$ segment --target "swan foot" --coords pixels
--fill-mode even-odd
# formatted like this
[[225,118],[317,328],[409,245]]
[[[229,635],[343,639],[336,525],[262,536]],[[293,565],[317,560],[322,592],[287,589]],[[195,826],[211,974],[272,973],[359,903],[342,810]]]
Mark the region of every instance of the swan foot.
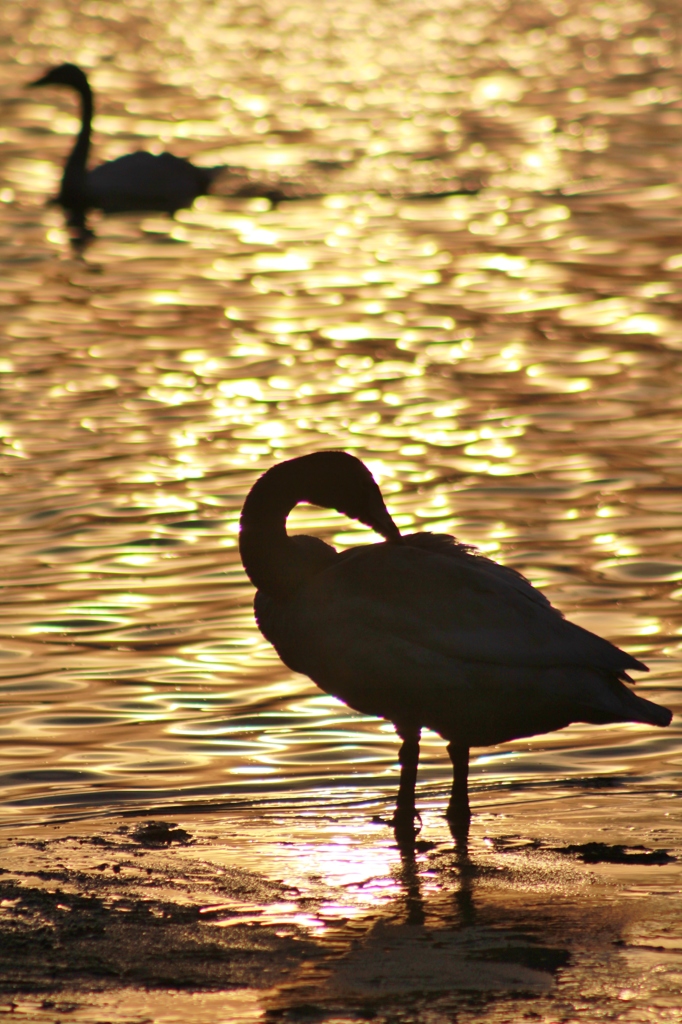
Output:
[[408,843],[412,843],[421,830],[422,826],[422,822],[421,817],[414,807],[410,808],[403,808],[397,807],[393,817],[389,823],[393,827],[395,836],[399,846]]
[[445,816],[449,826],[451,834],[457,845],[463,844],[466,845],[469,833],[471,818],[472,817],[468,801],[463,806],[461,803],[455,804],[451,801],[446,811]]
[[455,802],[451,800],[445,813],[446,818],[452,825],[461,824],[469,824],[472,818],[472,814],[467,798],[464,802],[460,801]]
[[453,767],[453,780],[450,801],[445,815],[452,828],[459,833],[468,833],[471,816],[468,794],[468,775],[469,753],[468,747],[450,743],[447,748]]

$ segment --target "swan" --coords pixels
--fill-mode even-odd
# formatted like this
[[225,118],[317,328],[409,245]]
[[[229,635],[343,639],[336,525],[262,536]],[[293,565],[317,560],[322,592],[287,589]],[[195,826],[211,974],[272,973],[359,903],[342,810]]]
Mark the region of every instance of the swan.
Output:
[[[561,728],[573,722],[603,723],[631,721],[666,727],[672,718],[671,711],[636,695],[625,684],[628,669],[648,671],[644,664],[607,641],[569,621],[522,575],[475,552],[452,537],[421,532],[402,537],[369,470],[359,459],[342,451],[322,451],[278,463],[262,475],[251,488],[241,512],[239,543],[244,568],[255,588],[255,617],[260,630],[289,668],[309,676],[319,687],[361,713],[391,720],[402,743],[399,755],[401,769],[394,824],[397,835],[414,835],[415,793],[421,728],[429,727],[445,739],[454,771],[447,816],[453,824],[467,829],[471,815],[467,779],[470,747],[492,745]],[[286,516],[299,501],[333,509],[372,528],[386,540],[340,552],[317,537],[286,534]]]
[[89,209],[99,209],[108,214],[136,211],[163,211],[172,214],[179,209],[191,205],[196,197],[206,193],[221,167],[199,168],[186,160],[165,152],[159,155],[138,151],[102,164],[91,170],[87,170],[93,112],[93,96],[85,73],[74,64],[66,63],[49,70],[44,76],[29,84],[31,88],[53,85],[63,85],[73,88],[81,97],[81,129],[66,163],[59,192],[55,202],[62,206],[67,216],[67,223],[72,232],[72,243],[76,249],[83,248],[93,233],[87,227],[86,217]]

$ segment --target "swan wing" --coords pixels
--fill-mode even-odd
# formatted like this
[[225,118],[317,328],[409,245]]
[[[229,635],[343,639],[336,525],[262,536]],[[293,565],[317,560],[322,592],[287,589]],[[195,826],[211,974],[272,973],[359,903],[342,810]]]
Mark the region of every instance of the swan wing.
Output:
[[195,197],[206,192],[214,170],[196,167],[188,161],[168,153],[156,155],[141,150],[100,165],[88,173],[87,180],[87,190],[89,205],[110,213],[138,210],[161,210],[172,212],[192,203]]
[[370,630],[376,641],[390,647],[395,641],[406,642],[435,656],[458,662],[477,662],[531,668],[579,666],[602,670],[622,677],[628,669],[647,670],[642,664],[607,641],[570,622],[520,575],[460,547],[446,553],[410,542],[402,544],[378,544],[348,552],[310,579],[294,602],[296,614],[309,637],[321,638],[331,632],[348,638],[349,645],[360,630]]
[[545,595],[534,587],[527,578],[511,567],[496,562],[482,555],[469,546],[461,543],[449,535],[428,533],[424,532],[406,536],[402,539],[407,545],[423,550],[468,563],[472,560],[480,572],[492,574],[496,578],[505,580],[508,584],[534,602],[548,608],[553,608]]

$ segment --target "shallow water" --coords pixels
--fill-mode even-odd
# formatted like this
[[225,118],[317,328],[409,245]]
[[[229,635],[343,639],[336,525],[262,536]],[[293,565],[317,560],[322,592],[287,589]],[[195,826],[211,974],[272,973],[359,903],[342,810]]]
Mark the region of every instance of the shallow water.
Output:
[[[249,857],[268,871],[298,874],[271,854],[282,834],[324,875],[329,853],[315,823],[332,819],[360,835],[361,863],[400,859],[373,815],[387,815],[397,782],[397,745],[392,726],[356,715],[283,667],[256,629],[236,548],[238,510],[254,478],[277,459],[330,447],[351,449],[369,463],[401,528],[447,531],[526,573],[574,620],[618,642],[651,666],[638,691],[677,711],[682,641],[682,330],[677,319],[682,295],[682,106],[677,5],[663,2],[441,3],[139,3],[8,3],[2,7],[0,167],[2,542],[0,815],[10,830],[144,813],[186,815],[223,836],[256,806],[263,817],[248,817]],[[633,818],[632,844],[678,843],[680,729],[581,726],[475,753],[470,780],[480,842],[514,831],[563,845],[592,841],[606,824]],[[95,158],[112,158],[137,147],[171,150],[206,165],[230,163],[215,192],[177,215],[93,220],[97,237],[83,262],[70,257],[60,211],[46,206],[77,125],[73,96],[57,88],[27,94],[23,85],[63,59],[88,67],[96,93]],[[442,740],[425,736],[419,783],[425,838],[442,844],[449,771]],[[372,535],[332,513],[307,508],[291,519],[341,546],[366,542]],[[242,188],[282,190],[292,202],[233,198]],[[641,1019],[623,998],[616,1019]],[[586,1013],[617,1005],[607,992]],[[379,904],[394,891],[377,883]]]

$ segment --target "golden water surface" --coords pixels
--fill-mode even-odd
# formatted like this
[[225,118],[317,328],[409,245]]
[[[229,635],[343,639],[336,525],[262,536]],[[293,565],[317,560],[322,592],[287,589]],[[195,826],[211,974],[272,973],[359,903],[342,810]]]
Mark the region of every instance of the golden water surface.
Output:
[[[9,0],[0,8],[0,184],[1,682],[0,815],[12,827],[146,811],[239,827],[252,865],[276,862],[287,876],[389,873],[398,855],[373,815],[389,813],[397,782],[397,742],[391,725],[355,714],[283,666],[257,630],[237,549],[238,513],[252,481],[276,460],[332,447],[354,451],[371,467],[401,529],[448,531],[528,575],[570,618],[623,646],[652,667],[638,692],[677,710],[682,662],[682,43],[677,2],[649,1],[375,0],[133,0],[129,3]],[[644,815],[661,836],[679,813],[680,729],[636,725],[582,726],[472,754],[471,792],[480,827],[525,831],[545,801],[571,829]],[[83,260],[71,258],[60,209],[48,206],[78,125],[76,97],[60,87],[26,93],[25,84],[66,59],[87,69],[97,98],[92,162],[141,148],[172,151],[203,165],[229,164],[213,193],[177,215],[92,219],[97,236]],[[425,735],[418,790],[427,835],[442,838],[450,768],[441,739]],[[372,534],[334,513],[307,507],[290,521],[343,547],[372,540]],[[347,916],[394,897],[395,880],[366,899],[347,893],[338,913]],[[243,182],[281,186],[292,201],[233,198]],[[679,1020],[675,1006],[630,1017],[625,996],[617,1020]],[[285,856],[275,839],[284,835],[296,847]]]

